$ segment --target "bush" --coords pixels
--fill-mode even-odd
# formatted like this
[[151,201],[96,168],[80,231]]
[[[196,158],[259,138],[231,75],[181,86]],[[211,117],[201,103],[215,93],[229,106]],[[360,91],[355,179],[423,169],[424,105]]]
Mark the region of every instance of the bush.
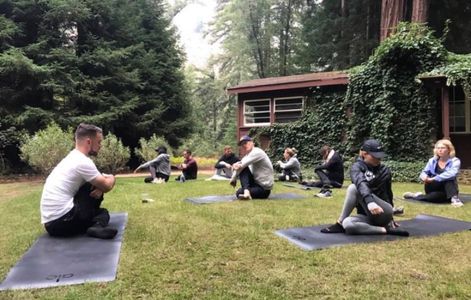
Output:
[[168,154],[172,154],[172,149],[167,142],[163,137],[157,137],[154,133],[147,141],[144,137],[139,139],[139,143],[140,147],[135,149],[135,153],[141,160],[145,162],[149,161],[153,159],[157,156],[157,154],[155,150],[158,146],[164,146],[167,148],[167,152]]
[[[386,160],[382,163],[387,166],[391,169],[392,175],[392,182],[420,182],[419,175],[426,163],[426,161],[420,162],[407,162],[390,160]],[[345,168],[345,178],[350,180],[350,170],[354,160],[345,160],[344,164]]]
[[100,170],[107,173],[114,174],[123,169],[130,158],[130,149],[124,146],[120,140],[116,136],[112,134],[108,134],[102,142],[102,147],[97,157],[94,158],[95,163]]
[[66,132],[61,129],[57,124],[51,123],[46,129],[38,131],[33,136],[25,135],[23,136],[20,148],[21,153],[20,155],[21,159],[28,163],[35,170],[42,174],[49,174],[52,170],[70,151],[74,145],[72,130],[70,129]]

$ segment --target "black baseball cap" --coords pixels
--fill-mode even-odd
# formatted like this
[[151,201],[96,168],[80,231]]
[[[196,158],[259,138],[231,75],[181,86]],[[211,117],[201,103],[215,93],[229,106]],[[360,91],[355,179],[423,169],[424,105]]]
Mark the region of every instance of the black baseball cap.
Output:
[[253,141],[251,137],[247,135],[243,135],[245,136],[241,137],[238,143],[239,147],[242,143],[249,141]]
[[386,154],[385,153],[381,144],[378,140],[373,139],[369,139],[369,140],[364,141],[363,146],[362,144],[361,150],[368,152],[369,154],[378,159],[380,159],[384,158]]

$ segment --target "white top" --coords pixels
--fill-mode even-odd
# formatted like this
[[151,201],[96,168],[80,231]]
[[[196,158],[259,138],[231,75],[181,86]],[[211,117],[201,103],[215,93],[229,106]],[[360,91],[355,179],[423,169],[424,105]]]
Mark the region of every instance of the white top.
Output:
[[89,182],[95,179],[100,173],[92,160],[81,152],[74,149],[56,166],[48,177],[44,186],[42,194],[40,206],[41,214],[41,223],[46,223],[57,219],[61,217],[71,210],[74,205],[73,199],[78,190],[85,182]]

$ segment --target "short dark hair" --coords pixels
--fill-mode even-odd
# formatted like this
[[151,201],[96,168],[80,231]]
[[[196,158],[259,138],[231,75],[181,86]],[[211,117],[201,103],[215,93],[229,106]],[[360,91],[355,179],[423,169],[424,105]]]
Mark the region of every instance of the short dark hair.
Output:
[[96,137],[97,133],[103,133],[102,129],[92,124],[80,123],[77,127],[76,131],[75,132],[75,139],[78,140],[82,139],[86,137],[92,138]]
[[192,154],[191,150],[187,149],[184,149],[183,152],[185,152],[190,155]]
[[156,151],[160,154],[168,153],[167,152],[167,148],[164,146],[160,146],[156,148]]

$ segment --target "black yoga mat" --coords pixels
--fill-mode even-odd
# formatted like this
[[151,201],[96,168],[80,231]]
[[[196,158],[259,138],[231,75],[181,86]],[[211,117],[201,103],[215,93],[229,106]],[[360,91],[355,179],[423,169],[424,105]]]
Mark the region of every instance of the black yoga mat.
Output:
[[300,184],[288,183],[284,183],[281,185],[285,186],[298,189],[305,190],[309,190],[316,189],[320,190],[320,188],[313,187],[305,185]]
[[47,234],[42,235],[11,270],[0,286],[0,290],[15,289],[41,288],[77,284],[88,282],[103,282],[115,280],[124,230],[127,220],[127,213],[111,213],[110,226],[119,230],[114,239],[104,240],[90,237],[83,235],[75,237],[63,238],[51,237]]
[[[415,200],[413,199],[402,198],[399,200],[409,201],[407,202],[423,204],[440,205],[451,205],[451,203],[449,202],[439,203],[435,203],[424,201]],[[471,202],[471,194],[460,194],[459,197],[460,200],[465,204],[469,202]]]
[[[206,204],[226,202],[231,202],[237,200],[236,195],[207,195],[209,196],[194,197],[186,198],[185,201],[190,202],[194,204]],[[280,193],[278,194],[271,194],[268,199],[259,199],[262,200],[296,200],[303,199],[306,197],[295,193]],[[258,200],[257,198],[253,200]]]
[[[285,229],[276,231],[275,234],[286,239],[296,245],[305,250],[315,250],[352,244],[386,241],[408,238],[407,237],[388,235],[349,235],[341,233],[335,234],[329,234],[321,233],[320,230],[330,225],[319,225],[319,226]],[[401,226],[400,228],[406,230],[410,233],[410,237],[415,237],[428,236],[460,231],[471,229],[471,222],[468,222],[441,217],[428,215],[418,215],[413,219],[407,220],[399,222]]]

